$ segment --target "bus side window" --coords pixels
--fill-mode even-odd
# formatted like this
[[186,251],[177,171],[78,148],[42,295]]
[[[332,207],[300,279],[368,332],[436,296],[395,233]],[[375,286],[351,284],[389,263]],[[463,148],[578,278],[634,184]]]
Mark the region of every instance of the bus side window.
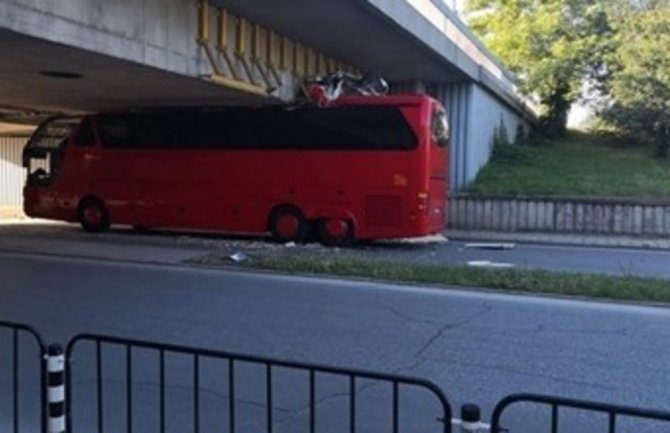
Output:
[[95,145],[95,140],[90,118],[85,118],[79,126],[75,134],[74,139],[75,146],[80,147],[91,147]]

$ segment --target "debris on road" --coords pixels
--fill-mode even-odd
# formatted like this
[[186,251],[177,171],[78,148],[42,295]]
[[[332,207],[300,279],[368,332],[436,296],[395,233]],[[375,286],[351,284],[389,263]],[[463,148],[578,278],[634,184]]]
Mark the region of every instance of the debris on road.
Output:
[[229,256],[229,259],[236,263],[240,263],[247,260],[248,256],[243,252],[239,251]]
[[513,249],[517,246],[513,243],[467,243],[463,248],[470,249],[479,249],[500,250],[508,250]]
[[507,269],[515,267],[515,265],[510,263],[494,262],[487,260],[475,260],[471,261],[467,261],[467,266],[478,267],[496,268],[503,269]]
[[296,243],[292,241],[290,242],[288,242],[284,244],[285,247],[290,248],[296,247]]
[[432,235],[414,238],[408,238],[396,240],[396,242],[400,242],[419,245],[426,244],[440,244],[447,243],[448,239],[443,235],[439,234],[440,235]]

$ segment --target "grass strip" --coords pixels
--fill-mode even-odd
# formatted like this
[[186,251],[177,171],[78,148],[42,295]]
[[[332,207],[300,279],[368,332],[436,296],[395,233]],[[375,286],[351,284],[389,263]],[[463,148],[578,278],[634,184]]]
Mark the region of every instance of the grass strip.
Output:
[[245,266],[292,273],[325,274],[339,276],[353,276],[387,281],[455,286],[488,288],[506,291],[588,297],[606,299],[651,302],[670,302],[670,280],[629,276],[613,276],[578,273],[558,273],[539,270],[478,268],[466,266],[448,265],[418,264],[394,261],[368,260],[355,257],[313,258],[302,256],[256,258],[245,263]]

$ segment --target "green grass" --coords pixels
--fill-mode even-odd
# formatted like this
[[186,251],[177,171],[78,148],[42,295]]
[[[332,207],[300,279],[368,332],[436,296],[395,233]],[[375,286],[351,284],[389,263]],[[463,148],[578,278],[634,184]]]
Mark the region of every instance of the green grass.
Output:
[[653,158],[652,152],[646,149],[621,146],[611,139],[594,135],[572,132],[567,137],[553,141],[543,140],[534,145],[514,146],[496,150],[490,163],[482,170],[474,183],[467,191],[476,194],[509,195],[557,195],[580,196],[643,197],[670,197],[670,162]]
[[353,257],[342,257],[330,259],[297,256],[293,257],[270,257],[253,259],[244,266],[293,273],[326,274],[330,275],[361,277],[387,281],[455,286],[489,288],[505,291],[599,298],[618,300],[654,302],[670,302],[670,280],[634,277],[633,276],[621,277],[587,274],[555,273],[544,271],[509,269],[492,269],[445,265],[423,265],[393,261],[372,260]]

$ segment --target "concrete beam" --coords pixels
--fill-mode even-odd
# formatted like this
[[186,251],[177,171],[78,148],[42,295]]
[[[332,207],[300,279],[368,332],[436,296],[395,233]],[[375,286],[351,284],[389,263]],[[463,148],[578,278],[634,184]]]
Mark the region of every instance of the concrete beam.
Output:
[[[248,92],[208,80],[214,71],[203,49],[196,40],[198,24],[196,3],[192,0],[72,0],[65,2],[53,0],[8,0],[0,3],[0,99],[3,105],[51,111],[94,111],[153,105],[189,105],[253,104],[269,100],[267,96]],[[55,71],[79,75],[79,79],[59,79],[43,74]],[[290,94],[293,82],[288,79],[285,94]]]
[[44,40],[79,48],[184,75],[199,76],[209,72],[208,64],[200,54],[195,39],[197,25],[195,4],[192,0],[117,0],[113,1],[93,0],[33,0],[29,2],[16,0],[6,0],[0,3],[0,27]]

